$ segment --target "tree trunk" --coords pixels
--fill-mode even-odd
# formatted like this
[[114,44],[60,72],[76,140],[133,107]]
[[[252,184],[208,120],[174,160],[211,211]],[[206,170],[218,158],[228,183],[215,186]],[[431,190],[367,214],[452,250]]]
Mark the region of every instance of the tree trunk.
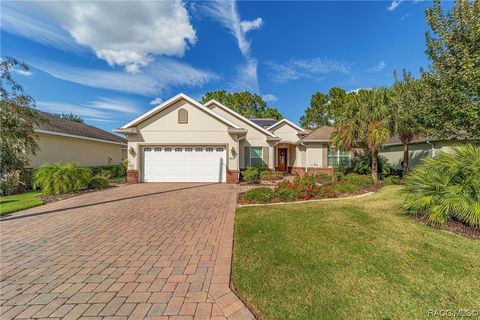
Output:
[[372,162],[371,173],[375,184],[376,183],[377,183],[379,179],[378,172],[378,149],[372,149],[371,153],[372,157]]
[[403,176],[405,177],[409,170],[409,147],[408,143],[404,143],[403,146]]

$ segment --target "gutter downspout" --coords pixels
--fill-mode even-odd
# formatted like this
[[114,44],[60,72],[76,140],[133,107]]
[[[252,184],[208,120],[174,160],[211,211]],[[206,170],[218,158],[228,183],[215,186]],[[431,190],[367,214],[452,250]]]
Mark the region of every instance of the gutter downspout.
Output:
[[431,145],[431,156],[432,158],[435,157],[436,154],[435,151],[434,143],[431,142],[427,140],[426,143],[430,145]]

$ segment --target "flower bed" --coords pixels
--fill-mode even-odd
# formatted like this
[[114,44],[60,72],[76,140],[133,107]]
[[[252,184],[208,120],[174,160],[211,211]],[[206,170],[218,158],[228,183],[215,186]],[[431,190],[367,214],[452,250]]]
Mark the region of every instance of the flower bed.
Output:
[[342,179],[333,183],[328,181],[323,177],[318,178],[317,176],[307,175],[301,177],[296,175],[293,182],[287,181],[282,181],[274,188],[262,187],[251,189],[239,195],[239,204],[252,204],[284,202],[342,197],[352,195],[360,194],[377,190],[385,184],[380,184],[374,185],[373,180],[370,176],[354,174],[348,174]]

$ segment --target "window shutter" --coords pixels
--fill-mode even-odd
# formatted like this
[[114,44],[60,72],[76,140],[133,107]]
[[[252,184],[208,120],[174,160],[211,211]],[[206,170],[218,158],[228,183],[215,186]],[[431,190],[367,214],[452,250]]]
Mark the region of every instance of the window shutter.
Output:
[[263,162],[264,166],[268,168],[269,166],[269,147],[263,147]]
[[244,159],[244,167],[246,168],[250,166],[250,147],[246,146],[244,148],[245,152]]

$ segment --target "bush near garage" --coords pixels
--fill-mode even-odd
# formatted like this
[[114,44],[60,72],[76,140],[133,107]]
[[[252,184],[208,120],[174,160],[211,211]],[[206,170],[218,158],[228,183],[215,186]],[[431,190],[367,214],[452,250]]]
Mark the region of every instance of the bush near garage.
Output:
[[60,162],[51,164],[47,163],[43,165],[36,170],[34,181],[34,188],[41,188],[43,193],[46,195],[53,195],[73,192],[78,190],[83,186],[84,186],[90,181],[92,174],[92,170],[80,166],[79,162],[63,163]]

